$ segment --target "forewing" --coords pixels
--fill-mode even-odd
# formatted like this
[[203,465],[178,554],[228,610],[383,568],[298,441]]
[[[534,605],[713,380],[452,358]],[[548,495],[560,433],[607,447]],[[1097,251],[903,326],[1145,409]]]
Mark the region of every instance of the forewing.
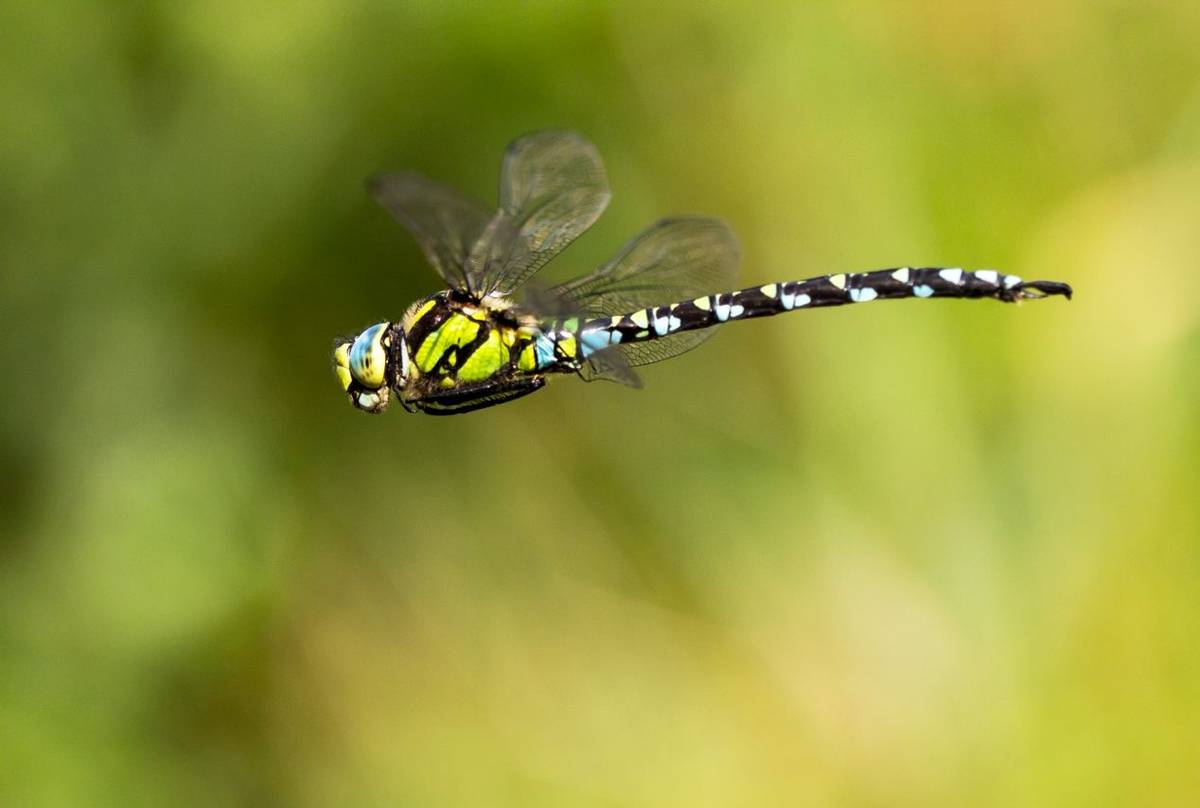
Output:
[[[549,290],[547,296],[564,300],[569,307],[593,317],[633,313],[642,309],[666,305],[729,290],[735,283],[740,255],[736,238],[724,222],[713,218],[688,217],[661,220],[627,243],[615,257],[592,273]],[[694,348],[712,334],[713,329],[702,329],[670,335],[650,341],[621,345],[596,355],[595,360],[616,352],[629,366],[640,366],[667,359]]]
[[368,180],[368,187],[379,203],[410,232],[425,254],[430,264],[450,287],[466,291],[469,287],[466,266],[471,250],[487,228],[491,214],[481,202],[413,171],[378,175]]
[[491,293],[510,294],[595,222],[607,205],[610,195],[603,164],[595,146],[580,135],[571,131],[547,130],[522,137],[508,147],[503,162],[500,187],[500,207],[471,251],[467,264],[467,279],[472,290],[481,296]]

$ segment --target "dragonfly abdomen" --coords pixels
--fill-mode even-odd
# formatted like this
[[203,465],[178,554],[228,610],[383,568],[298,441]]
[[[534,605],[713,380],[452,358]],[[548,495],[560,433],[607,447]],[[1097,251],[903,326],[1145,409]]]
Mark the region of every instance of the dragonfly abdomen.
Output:
[[714,294],[619,315],[588,320],[581,326],[579,338],[584,357],[609,346],[662,338],[675,333],[710,327],[734,320],[768,316],[796,310],[900,298],[990,298],[1006,302],[1056,295],[1071,296],[1071,289],[1067,284],[1045,281],[1028,281],[992,270],[967,270],[941,267],[921,268],[902,267],[862,273],[842,273],[795,281],[775,282],[736,291]]

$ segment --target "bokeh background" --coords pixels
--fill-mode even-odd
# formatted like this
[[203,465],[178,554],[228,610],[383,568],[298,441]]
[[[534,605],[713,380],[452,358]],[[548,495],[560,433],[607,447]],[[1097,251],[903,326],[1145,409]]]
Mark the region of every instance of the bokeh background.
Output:
[[[771,3],[39,2],[9,0],[0,14],[0,265],[4,391],[0,422],[0,805],[348,806],[1195,805],[1200,781],[1200,4],[1149,1]],[[558,279],[591,268],[659,215],[688,212],[722,215],[742,237],[746,283],[906,264],[982,266],[1076,284],[1077,299],[1011,307],[981,302],[889,303],[734,325],[693,353],[645,371],[644,392],[566,379],[522,402],[456,419],[353,412],[330,372],[331,339],[400,312],[437,285],[413,243],[363,192],[362,178],[382,168],[418,168],[493,202],[500,155],[509,139],[547,125],[581,129],[605,155],[615,196],[606,216],[549,270]]]

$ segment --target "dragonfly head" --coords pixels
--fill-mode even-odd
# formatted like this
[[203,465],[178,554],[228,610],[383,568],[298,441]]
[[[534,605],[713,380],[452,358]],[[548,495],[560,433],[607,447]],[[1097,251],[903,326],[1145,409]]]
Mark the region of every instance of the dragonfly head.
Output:
[[385,322],[370,326],[352,340],[339,339],[334,348],[334,370],[354,406],[369,413],[380,413],[388,406],[391,386],[400,390],[408,379],[408,354],[403,331],[397,326]]

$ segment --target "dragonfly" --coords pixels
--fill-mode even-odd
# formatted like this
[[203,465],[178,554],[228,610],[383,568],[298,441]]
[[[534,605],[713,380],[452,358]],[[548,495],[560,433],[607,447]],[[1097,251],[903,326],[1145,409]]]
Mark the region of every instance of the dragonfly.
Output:
[[766,283],[732,291],[739,264],[739,246],[730,228],[719,219],[695,216],[662,219],[626,243],[614,257],[590,273],[551,287],[533,283],[534,275],[592,225],[607,207],[611,192],[597,147],[575,131],[545,130],[523,136],[508,146],[502,161],[498,210],[413,171],[383,174],[367,181],[372,195],[412,235],[447,288],[414,302],[398,320],[377,323],[334,343],[334,372],[355,407],[370,414],[384,412],[393,396],[407,411],[439,415],[459,414],[508,402],[540,390],[556,373],[641,387],[635,368],[675,357],[699,345],[721,324],[790,312],[898,298],[987,298],[1009,303],[1058,295],[1071,298],[1072,286],[1058,281],[1029,280],[987,269],[970,271],[956,267],[901,267]]

